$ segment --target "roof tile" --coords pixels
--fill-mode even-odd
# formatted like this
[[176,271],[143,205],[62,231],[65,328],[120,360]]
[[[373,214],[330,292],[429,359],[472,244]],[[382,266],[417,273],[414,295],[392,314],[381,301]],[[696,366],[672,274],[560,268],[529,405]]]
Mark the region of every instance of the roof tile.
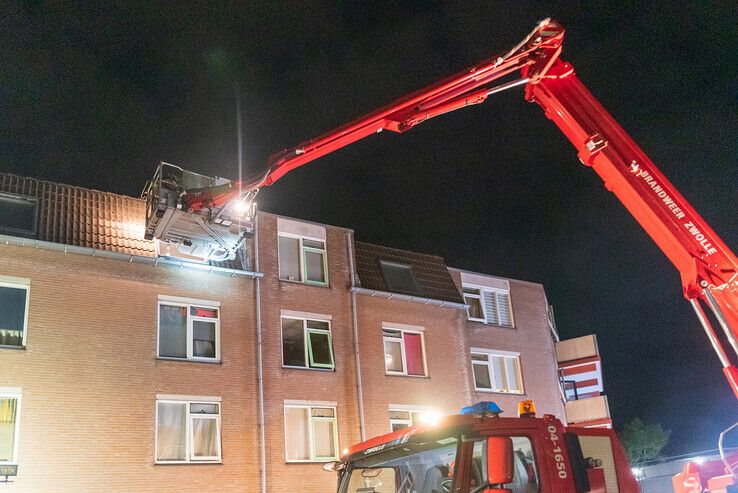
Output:
[[460,303],[464,302],[442,258],[437,256],[396,249],[357,241],[355,251],[357,268],[360,286],[367,289],[390,292],[383,276],[379,261],[390,261],[410,266],[417,282],[423,297],[439,300]]
[[[156,257],[155,241],[144,240],[145,203],[143,199],[8,174],[0,172],[0,193],[13,194],[37,199],[39,204],[37,232],[36,239],[43,241],[110,251],[128,255]],[[235,260],[223,262],[211,262],[212,265],[234,269],[243,269],[243,256],[239,255]]]

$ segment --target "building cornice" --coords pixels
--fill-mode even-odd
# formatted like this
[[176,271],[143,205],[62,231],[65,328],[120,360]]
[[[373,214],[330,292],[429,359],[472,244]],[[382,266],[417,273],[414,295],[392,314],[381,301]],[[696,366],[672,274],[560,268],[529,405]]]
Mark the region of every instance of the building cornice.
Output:
[[127,254],[123,253],[65,244],[49,242],[33,239],[0,234],[0,244],[17,246],[96,257],[107,258],[120,261],[133,262],[157,266],[175,267],[179,269],[186,269],[223,275],[229,275],[233,277],[248,277],[252,278],[263,277],[263,273],[242,270],[170,259],[169,258]]
[[352,287],[350,291],[357,294],[366,296],[382,298],[384,299],[414,302],[432,306],[452,308],[462,310],[466,310],[468,305],[455,302],[415,296],[395,293],[358,287]]

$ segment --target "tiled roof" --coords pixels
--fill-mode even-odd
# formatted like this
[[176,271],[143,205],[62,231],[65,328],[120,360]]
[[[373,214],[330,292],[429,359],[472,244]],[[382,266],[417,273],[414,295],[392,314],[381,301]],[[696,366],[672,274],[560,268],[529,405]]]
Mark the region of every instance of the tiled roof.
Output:
[[[0,172],[0,193],[11,194],[38,199],[38,222],[36,239],[42,241],[109,251],[129,255],[152,257],[156,256],[154,241],[144,239],[145,221],[145,203],[143,199],[8,174]],[[232,261],[211,264],[226,268],[241,269],[241,263],[238,258]]]
[[464,302],[444,262],[441,257],[402,250],[360,242],[356,241],[355,247],[356,264],[360,287],[377,291],[392,292],[388,288],[381,270],[380,261],[393,262],[410,266],[418,285],[422,297],[438,300],[460,303]]

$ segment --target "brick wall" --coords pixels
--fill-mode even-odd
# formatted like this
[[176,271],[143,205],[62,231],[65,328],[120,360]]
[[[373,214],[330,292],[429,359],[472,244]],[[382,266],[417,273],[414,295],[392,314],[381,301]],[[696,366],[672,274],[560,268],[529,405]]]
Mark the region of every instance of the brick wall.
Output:
[[[267,437],[267,468],[268,488],[269,492],[327,492],[335,489],[335,474],[322,471],[322,463],[287,463],[285,453],[284,400],[336,402],[339,451],[360,441],[353,337],[353,331],[347,237],[349,230],[326,226],[326,242],[329,286],[325,287],[280,280],[277,252],[277,216],[261,213],[259,219],[260,271],[264,273],[261,283],[263,340],[266,431]],[[330,316],[335,365],[335,371],[282,368],[281,309]]]
[[[212,491],[215,484],[218,491],[256,491],[259,471],[253,465],[257,456],[255,355],[252,335],[254,304],[252,280],[185,270],[22,247],[4,246],[0,248],[0,275],[31,278],[26,350],[0,349],[0,386],[22,387],[18,477],[1,487],[8,492],[93,492],[106,491],[157,492],[170,491],[189,492]],[[222,465],[154,465],[155,397],[157,393],[214,396],[222,396]],[[221,364],[211,364],[156,360],[158,294],[221,301]]]
[[[546,296],[543,286],[539,284],[509,279],[509,287],[515,328],[505,328],[472,321],[465,321],[466,327],[467,361],[472,347],[504,351],[519,352],[525,395],[512,395],[488,392],[475,392],[473,377],[470,381],[474,401],[493,400],[504,410],[504,416],[512,417],[517,416],[517,405],[521,400],[530,399],[535,401],[538,415],[547,414],[556,415],[560,420],[565,420],[564,405],[559,391],[558,372],[555,356],[554,341],[549,327]],[[451,274],[457,285],[461,288],[461,279],[458,271],[452,269]]]
[[[357,300],[363,393],[368,438],[390,432],[389,405],[427,406],[440,413],[447,414],[455,413],[470,401],[471,393],[469,367],[466,362],[463,328],[466,315],[465,311],[452,308],[431,306],[409,301],[395,300],[359,295]],[[390,325],[404,324],[423,328],[427,368],[427,377],[386,375],[382,333],[383,323]]]
[[[247,278],[37,249],[0,245],[0,275],[31,278],[27,350],[0,349],[0,386],[23,388],[20,427],[19,474],[14,483],[1,486],[8,491],[54,492],[81,491],[258,491],[260,487],[255,296],[256,281]],[[389,432],[389,405],[427,406],[443,413],[454,413],[462,406],[478,400],[496,400],[509,415],[515,415],[518,400],[535,398],[539,411],[563,416],[552,341],[548,329],[545,294],[541,285],[510,280],[515,330],[467,322],[465,310],[356,294],[357,314],[367,438]],[[278,279],[277,215],[259,214],[260,287],[263,340],[267,475],[269,492],[323,492],[335,489],[335,474],[323,472],[320,463],[287,463],[285,456],[284,401],[289,400],[336,402],[339,451],[360,440],[348,240],[351,230],[325,226],[329,285],[321,287]],[[159,394],[222,396],[222,464],[154,465],[155,395]],[[170,295],[221,302],[221,364],[157,360],[157,295]],[[280,316],[282,309],[330,316],[336,371],[324,371],[283,368]],[[520,352],[526,395],[516,396],[475,392],[468,348],[479,347]],[[389,376],[385,372],[382,324],[423,327],[428,377]]]

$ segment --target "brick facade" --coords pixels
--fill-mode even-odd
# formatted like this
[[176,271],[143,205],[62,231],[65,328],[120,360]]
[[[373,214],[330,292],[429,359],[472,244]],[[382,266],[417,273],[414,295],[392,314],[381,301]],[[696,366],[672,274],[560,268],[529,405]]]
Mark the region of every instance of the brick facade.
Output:
[[[324,228],[328,271],[327,287],[279,279],[278,240],[279,216],[259,213],[257,241],[246,244],[247,264],[260,274],[250,273],[241,264],[200,270],[148,259],[116,249],[116,256],[105,258],[75,247],[74,234],[67,234],[69,250],[33,240],[0,245],[0,275],[30,280],[30,302],[25,349],[0,348],[0,387],[22,388],[17,477],[2,487],[9,491],[125,491],[148,492],[177,491],[261,491],[257,332],[260,313],[262,339],[266,473],[268,492],[322,492],[335,490],[335,476],[321,470],[321,462],[288,463],[285,453],[285,402],[335,403],[339,452],[362,439],[356,351],[358,346],[365,438],[389,432],[389,406],[421,407],[448,414],[476,400],[496,400],[509,416],[515,414],[518,400],[533,398],[540,412],[564,416],[544,289],[540,284],[509,280],[516,328],[502,328],[468,321],[460,292],[460,272],[446,268],[440,258],[364,246],[358,255],[351,229],[311,224],[311,228]],[[155,400],[159,394],[221,397],[221,464],[155,464]],[[220,363],[173,361],[157,358],[158,297],[162,295],[220,302]],[[284,368],[282,357],[281,315],[286,314],[311,314],[330,321],[335,368],[331,370]],[[525,391],[524,396],[475,392],[470,356],[472,346],[520,353]],[[373,288],[366,275],[367,251],[419,262],[421,288],[431,286],[444,300],[395,295]],[[386,375],[382,327],[412,327],[424,333],[426,377]]]
[[[1,386],[22,388],[17,477],[3,487],[8,491],[30,492],[165,491],[193,492],[212,491],[215,484],[218,491],[257,491],[259,470],[253,466],[258,453],[255,365],[253,284],[250,279],[113,260],[18,246],[1,246],[0,251],[0,275],[31,279],[26,349],[0,349]],[[222,397],[222,465],[154,465],[154,439],[155,401],[157,393]],[[221,364],[157,360],[157,299],[160,294],[221,301]]]

